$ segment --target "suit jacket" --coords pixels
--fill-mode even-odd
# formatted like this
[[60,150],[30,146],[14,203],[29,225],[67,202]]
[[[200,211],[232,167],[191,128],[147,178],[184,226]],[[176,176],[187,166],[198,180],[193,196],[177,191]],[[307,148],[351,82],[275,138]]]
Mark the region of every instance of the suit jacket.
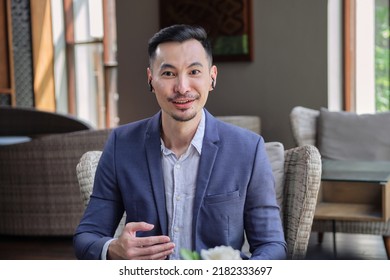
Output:
[[[202,150],[199,166],[193,212],[193,249],[199,251],[221,245],[229,245],[240,251],[244,241],[244,228],[247,235],[253,259],[284,259],[286,255],[286,245],[280,218],[279,208],[276,202],[272,170],[266,154],[263,137],[244,129],[219,121],[206,111],[206,124]],[[164,185],[161,161],[161,112],[151,118],[128,124],[114,129],[107,142],[97,168],[94,186],[88,206],[74,236],[74,245],[77,257],[83,259],[99,259],[104,244],[112,237],[125,210],[127,215],[127,222],[144,221],[155,225],[154,230],[147,232],[137,232],[137,236],[167,235],[168,229]]]

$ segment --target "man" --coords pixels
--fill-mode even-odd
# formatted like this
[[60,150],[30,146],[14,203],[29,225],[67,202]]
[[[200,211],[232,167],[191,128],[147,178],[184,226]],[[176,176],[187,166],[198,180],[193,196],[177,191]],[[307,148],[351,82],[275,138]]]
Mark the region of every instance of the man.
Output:
[[[211,46],[203,29],[185,25],[176,25],[164,29],[153,36],[149,42],[150,65],[147,71],[148,84],[162,110],[151,118],[116,128],[110,136],[97,168],[94,187],[89,204],[74,236],[74,242],[77,258],[86,259],[180,259],[180,248],[199,251],[221,245],[227,245],[240,250],[244,240],[244,229],[247,235],[253,259],[285,259],[286,247],[278,208],[275,197],[273,174],[267,158],[262,137],[249,131],[218,121],[204,109],[209,93],[216,86],[217,67],[212,64]],[[112,237],[125,210],[127,215],[126,226],[118,239]]]

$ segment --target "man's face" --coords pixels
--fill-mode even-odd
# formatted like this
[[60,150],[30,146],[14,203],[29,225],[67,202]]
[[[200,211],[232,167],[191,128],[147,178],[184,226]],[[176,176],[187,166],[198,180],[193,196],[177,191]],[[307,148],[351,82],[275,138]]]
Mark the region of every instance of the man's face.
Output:
[[158,103],[162,110],[163,120],[173,119],[182,122],[191,120],[195,118],[200,119],[201,111],[207,100],[209,92],[212,88],[212,79],[216,80],[217,70],[215,66],[211,66],[208,58],[206,52],[199,41],[192,39],[181,43],[175,42],[169,42],[160,44],[157,48],[155,57],[147,71],[149,81],[151,81]]

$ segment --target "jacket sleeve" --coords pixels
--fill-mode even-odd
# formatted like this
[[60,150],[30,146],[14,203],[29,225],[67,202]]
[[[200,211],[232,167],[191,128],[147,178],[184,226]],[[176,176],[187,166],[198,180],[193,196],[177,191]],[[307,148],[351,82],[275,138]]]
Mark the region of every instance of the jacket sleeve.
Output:
[[246,233],[250,247],[251,259],[285,259],[287,255],[287,248],[284,236],[280,214],[280,210],[276,200],[274,176],[266,152],[263,138],[260,138],[257,146],[256,155],[254,161],[251,179],[248,187],[244,213],[244,220]]
[[124,210],[121,201],[120,193],[117,186],[115,164],[115,132],[110,135],[101,157],[96,171],[93,190],[89,203],[80,222],[75,232],[73,240],[76,257],[79,259],[100,259],[102,250],[105,243],[113,237],[117,226],[123,214]]

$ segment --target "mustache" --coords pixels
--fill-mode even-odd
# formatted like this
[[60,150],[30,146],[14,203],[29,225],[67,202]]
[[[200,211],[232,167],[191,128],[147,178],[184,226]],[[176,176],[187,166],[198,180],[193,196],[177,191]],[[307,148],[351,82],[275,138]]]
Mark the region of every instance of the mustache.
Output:
[[195,99],[195,100],[200,98],[200,95],[198,94],[190,94],[182,95],[184,94],[179,94],[175,93],[177,94],[172,95],[174,96],[168,97],[168,101],[173,102],[177,100],[184,99]]

